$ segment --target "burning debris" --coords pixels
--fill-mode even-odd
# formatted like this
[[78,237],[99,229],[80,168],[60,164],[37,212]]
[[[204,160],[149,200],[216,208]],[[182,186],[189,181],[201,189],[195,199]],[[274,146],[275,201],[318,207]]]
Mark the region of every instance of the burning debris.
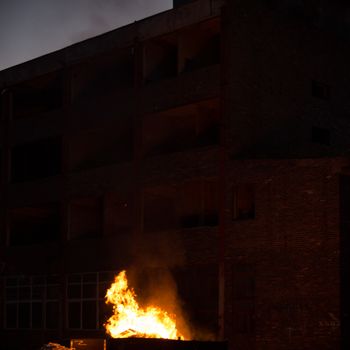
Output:
[[40,350],[72,350],[72,348],[68,348],[60,344],[56,343],[49,342],[48,344],[44,344],[41,348]]
[[106,303],[112,304],[114,313],[105,324],[106,332],[114,338],[128,338],[132,337],[145,338],[183,339],[185,338],[179,332],[176,327],[176,316],[170,314],[156,306],[151,305],[144,308],[140,306],[136,300],[136,295],[133,289],[128,287],[128,283],[125,271],[121,271],[115,278],[114,282],[108,290],[106,296]]

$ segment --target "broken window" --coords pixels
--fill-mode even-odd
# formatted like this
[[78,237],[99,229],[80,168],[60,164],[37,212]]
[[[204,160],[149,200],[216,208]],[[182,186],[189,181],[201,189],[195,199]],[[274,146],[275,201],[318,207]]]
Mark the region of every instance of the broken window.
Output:
[[255,190],[253,185],[239,185],[234,188],[233,191],[232,215],[234,220],[255,219]]
[[96,237],[101,236],[103,227],[103,206],[101,197],[84,197],[82,198],[73,199],[70,204],[70,223],[69,234],[71,239],[82,238],[92,238]]
[[60,206],[58,202],[45,205],[15,208],[10,211],[10,245],[22,245],[41,244],[53,241],[58,240],[60,236],[61,225]]
[[63,76],[61,72],[55,72],[20,84],[13,87],[13,118],[16,119],[35,116],[61,108],[63,104],[64,91],[63,88]]
[[59,174],[61,170],[61,156],[62,158],[61,142],[61,138],[54,138],[50,139],[46,139],[34,142],[16,145],[12,148],[11,161],[11,166],[12,182],[18,182],[29,181]]

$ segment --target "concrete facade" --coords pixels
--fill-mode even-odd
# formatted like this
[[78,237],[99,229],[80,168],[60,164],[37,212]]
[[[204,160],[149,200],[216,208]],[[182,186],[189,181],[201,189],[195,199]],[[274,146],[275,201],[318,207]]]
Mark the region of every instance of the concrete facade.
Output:
[[48,341],[65,342],[73,337],[104,337],[103,324],[111,311],[104,303],[104,294],[115,273],[126,268],[141,298],[152,299],[153,285],[158,283],[156,297],[161,305],[176,312],[180,304],[162,297],[169,288],[180,303],[194,339],[227,339],[230,349],[347,349],[349,318],[349,264],[348,213],[350,209],[349,150],[348,41],[341,33],[346,29],[346,6],[325,1],[306,4],[290,1],[197,0],[134,23],[15,67],[0,72],[1,106],[1,219],[0,223],[1,319],[0,341],[10,349],[35,348]]

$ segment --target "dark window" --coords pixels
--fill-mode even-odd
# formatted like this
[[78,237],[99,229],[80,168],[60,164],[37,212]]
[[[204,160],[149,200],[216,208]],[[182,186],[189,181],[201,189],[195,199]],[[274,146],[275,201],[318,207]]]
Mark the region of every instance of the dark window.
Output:
[[323,100],[329,100],[330,98],[330,87],[326,84],[316,81],[312,81],[312,96]]
[[29,181],[59,174],[61,170],[61,140],[56,138],[54,139],[47,139],[38,141],[31,143],[18,145],[12,148],[11,166],[12,182],[18,182]]
[[312,127],[312,142],[315,143],[329,146],[330,144],[330,130],[328,129],[317,127]]
[[253,185],[241,185],[235,187],[233,191],[233,204],[232,202],[233,208],[232,207],[233,214],[233,220],[255,219],[255,191]]
[[104,298],[107,290],[110,286],[113,279],[113,273],[106,272],[96,273],[74,274],[68,276],[67,281],[67,313],[68,311],[67,320],[69,329],[85,329],[89,330],[98,329],[102,329],[105,322],[112,314],[111,306],[105,306]]
[[51,276],[56,278],[50,280],[47,276],[37,276],[33,277],[9,277],[5,278],[5,296],[4,300],[5,308],[5,323],[4,325],[6,329],[57,329],[59,324],[60,317],[59,308],[59,292],[52,293],[52,290],[59,291],[60,287],[57,281],[57,276]]

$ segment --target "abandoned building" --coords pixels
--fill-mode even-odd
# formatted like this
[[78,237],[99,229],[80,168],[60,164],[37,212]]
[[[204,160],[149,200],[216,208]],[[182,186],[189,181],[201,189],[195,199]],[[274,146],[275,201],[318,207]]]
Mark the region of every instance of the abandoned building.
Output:
[[155,281],[162,291],[164,275],[173,282],[190,327],[192,339],[225,339],[232,350],[251,349],[350,349],[349,259],[350,199],[350,149],[349,46],[346,3],[341,1],[245,0],[199,0],[195,1],[175,1],[174,8],[0,72],[0,166],[1,170],[0,259],[0,343],[11,349],[36,348],[48,341],[62,342],[75,337],[105,337],[104,323],[109,316],[104,296],[115,274],[124,269],[130,271],[138,295]]

